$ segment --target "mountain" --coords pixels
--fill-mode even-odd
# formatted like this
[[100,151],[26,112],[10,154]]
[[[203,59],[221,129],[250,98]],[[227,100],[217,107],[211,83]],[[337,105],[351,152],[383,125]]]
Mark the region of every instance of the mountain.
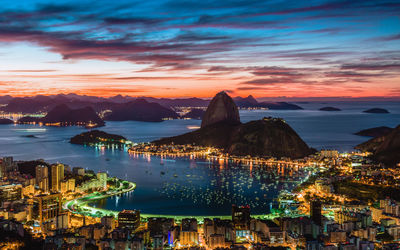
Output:
[[303,108],[295,104],[284,102],[261,102],[257,105],[259,105],[259,107],[267,108],[271,110],[302,110]]
[[356,146],[355,148],[363,151],[368,151],[373,153],[372,158],[387,165],[392,166],[400,162],[400,125],[387,134],[379,137],[374,138],[368,141]]
[[13,124],[14,124],[14,121],[9,119],[0,118],[0,125]]
[[222,91],[217,94],[211,101],[207,108],[202,120],[201,127],[206,127],[213,124],[222,122],[232,124],[240,124],[240,118],[238,108],[233,100],[229,95]]
[[27,116],[22,118],[18,120],[18,123],[37,123],[41,122],[46,125],[68,126],[72,125],[96,127],[105,125],[104,121],[101,119],[91,107],[88,107],[76,109],[70,109],[66,104],[62,104],[57,106],[47,113],[46,117],[40,118]]
[[379,108],[373,108],[363,111],[365,113],[371,113],[384,114],[389,113],[389,111],[385,109]]
[[70,143],[75,144],[86,145],[90,145],[99,143],[106,144],[117,144],[121,145],[125,143],[126,139],[125,137],[119,135],[111,134],[101,131],[97,130],[93,130],[91,131],[82,133],[73,137],[70,139]]
[[137,99],[144,99],[149,102],[157,103],[163,106],[168,108],[177,107],[207,107],[209,100],[198,98],[192,97],[194,98],[176,98],[178,99],[162,98],[144,97],[140,97]]
[[86,126],[92,124],[94,124],[90,126],[104,126],[105,124],[104,122],[96,113],[91,107],[87,107],[76,109],[70,109],[66,104],[62,104],[57,106],[49,112],[48,111],[47,115],[40,120],[45,124],[51,124],[60,123],[60,126],[77,125],[82,125]]
[[248,122],[244,124],[240,123],[240,118],[238,114],[238,109],[231,98],[225,92],[219,92],[213,99],[208,107],[200,129],[186,134],[161,139],[153,142],[158,145],[169,144],[177,144],[181,145],[192,144],[209,147],[214,147],[223,149],[226,153],[244,156],[249,155],[256,156],[302,158],[314,152],[297,134],[284,120],[277,118],[265,118],[261,120]]
[[341,109],[335,107],[331,107],[327,106],[329,107],[323,107],[318,110],[322,111],[341,111]]
[[8,104],[13,98],[13,97],[9,95],[4,95],[6,96],[0,96],[0,104]]
[[202,109],[198,109],[194,108],[196,109],[190,109],[192,110],[181,117],[183,118],[187,118],[201,120],[203,117],[205,113],[206,112]]
[[111,113],[105,117],[106,120],[115,121],[124,121],[131,120],[136,121],[159,122],[163,121],[165,119],[171,119],[169,118],[175,119],[179,117],[177,113],[172,110],[161,105],[157,103],[152,103],[147,101],[143,99],[137,99],[139,100],[132,101],[127,103],[121,104],[113,109]]
[[233,98],[234,101],[238,107],[254,107],[258,105],[258,101],[251,95],[249,95],[249,96],[245,98],[238,96]]
[[237,106],[241,108],[265,108],[273,110],[299,110],[303,109],[303,108],[295,104],[284,102],[268,102],[266,101],[262,102],[258,102],[252,95],[248,95],[250,96],[244,98],[239,96],[234,98],[233,99]]
[[387,134],[393,130],[394,129],[389,127],[383,126],[379,126],[381,127],[378,127],[362,130],[356,133],[353,134],[361,136],[375,137],[379,137],[383,136]]

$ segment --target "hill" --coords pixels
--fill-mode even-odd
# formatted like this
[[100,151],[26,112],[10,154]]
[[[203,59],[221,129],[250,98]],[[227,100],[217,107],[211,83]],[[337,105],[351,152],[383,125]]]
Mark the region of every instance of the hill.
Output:
[[70,139],[70,143],[75,144],[86,145],[90,145],[99,143],[104,144],[118,144],[120,145],[125,143],[126,142],[126,138],[122,136],[113,134],[110,134],[103,131],[96,130],[92,130],[92,131],[82,133],[73,137]]
[[178,114],[169,108],[167,108],[157,103],[152,103],[147,101],[143,99],[137,99],[139,100],[132,101],[127,103],[121,104],[113,109],[111,114],[107,115],[104,120],[117,121],[126,121],[130,120],[135,121],[160,122],[166,119],[175,119],[179,117]]
[[205,115],[203,119],[201,129],[181,135],[162,139],[152,142],[158,145],[169,144],[177,144],[181,145],[192,144],[203,146],[220,148],[229,154],[245,156],[246,155],[256,156],[301,158],[314,152],[297,134],[286,122],[278,118],[265,118],[261,120],[248,122],[244,124],[240,123],[237,107],[231,98],[225,92],[219,92],[213,99],[208,107]]
[[389,127],[384,126],[380,126],[380,127],[371,128],[359,131],[359,132],[353,134],[357,135],[362,136],[374,137],[378,137],[383,136],[389,133],[394,129]]
[[387,165],[392,166],[400,162],[400,125],[390,131],[388,134],[368,140],[368,141],[356,146],[355,148],[364,151],[368,151],[373,153],[372,158]]

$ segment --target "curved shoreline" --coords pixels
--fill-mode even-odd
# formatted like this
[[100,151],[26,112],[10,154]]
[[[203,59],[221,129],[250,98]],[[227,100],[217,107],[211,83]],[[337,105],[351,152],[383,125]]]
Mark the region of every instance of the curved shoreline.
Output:
[[[101,193],[96,192],[71,200],[67,201],[63,204],[63,208],[73,213],[91,217],[95,217],[112,216],[117,218],[120,211],[111,210],[89,206],[88,204],[94,201],[105,199],[109,197],[133,191],[136,187],[136,184],[132,182],[128,182],[130,186],[126,189],[121,190],[117,192],[110,193],[99,195]],[[231,219],[231,215],[211,216],[201,216],[179,215],[173,215],[151,214],[141,214],[141,218],[160,217],[172,218],[176,220],[176,221],[180,221],[185,218],[194,218],[201,222],[206,218]],[[262,219],[272,219],[278,215],[270,214],[262,214],[260,215],[252,215],[252,217]]]

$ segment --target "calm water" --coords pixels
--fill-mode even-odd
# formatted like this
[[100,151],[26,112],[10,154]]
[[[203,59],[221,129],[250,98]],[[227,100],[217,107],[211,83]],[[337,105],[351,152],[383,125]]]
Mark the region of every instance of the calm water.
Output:
[[[28,160],[42,158],[50,162],[60,162],[74,166],[79,166],[97,171],[107,171],[111,175],[137,182],[137,188],[133,193],[120,197],[113,197],[97,205],[112,209],[140,209],[143,213],[208,215],[229,214],[231,204],[250,204],[254,213],[268,212],[270,202],[275,198],[279,190],[289,189],[295,184],[291,181],[304,178],[295,174],[286,182],[273,170],[260,172],[256,167],[236,166],[218,166],[199,160],[177,159],[162,160],[156,157],[134,157],[121,150],[102,150],[69,144],[69,138],[86,130],[78,127],[57,128],[53,127],[41,127],[29,125],[0,125],[0,156],[10,155],[19,160]],[[298,104],[306,110],[294,111],[241,111],[241,120],[244,122],[268,116],[283,117],[309,145],[315,148],[335,148],[341,151],[350,151],[356,145],[368,139],[351,134],[362,129],[379,126],[388,126],[393,127],[400,124],[400,103],[346,103],[320,103]],[[107,126],[100,129],[108,132],[122,135],[135,142],[149,141],[162,137],[175,135],[190,131],[192,127],[200,126],[200,121],[192,120],[175,120],[159,123],[131,122],[107,122]],[[391,114],[367,114],[360,111],[374,107],[388,108]],[[317,110],[325,106],[334,106],[344,110],[339,112],[325,112]],[[34,134],[36,138],[25,137]]]

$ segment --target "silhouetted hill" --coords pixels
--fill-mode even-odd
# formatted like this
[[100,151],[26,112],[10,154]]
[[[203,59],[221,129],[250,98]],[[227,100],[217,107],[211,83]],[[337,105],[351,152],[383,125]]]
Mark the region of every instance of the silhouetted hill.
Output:
[[239,96],[234,98],[233,99],[238,107],[243,108],[265,108],[273,110],[299,110],[303,109],[303,108],[295,104],[284,102],[269,102],[263,101],[265,102],[259,102],[251,95],[247,96],[249,97],[244,98]]
[[234,101],[238,107],[254,107],[258,105],[258,101],[251,95],[248,95],[250,96],[244,98],[239,96],[233,98]]
[[322,111],[341,111],[341,109],[334,107],[323,107],[318,110]]
[[70,109],[66,104],[62,104],[57,106],[53,109],[43,118],[40,120],[45,124],[55,124],[59,123],[60,126],[77,125],[82,126],[86,126],[90,124],[95,124],[92,126],[104,126],[105,124],[103,120],[97,115],[93,108],[89,107],[82,108],[76,109]]
[[225,123],[236,124],[240,123],[240,118],[238,108],[231,97],[222,91],[217,94],[211,101],[207,108],[202,120],[201,127],[205,127],[213,124],[223,122]]
[[70,126],[70,125],[85,126],[89,125],[95,127],[100,126],[104,126],[104,122],[96,113],[91,107],[88,107],[76,109],[70,109],[66,104],[61,104],[52,109],[46,116],[42,118],[26,116],[18,120],[18,123],[24,124],[25,123],[37,123],[41,122],[45,125]]
[[384,114],[389,113],[389,111],[385,109],[379,108],[373,108],[363,111],[365,113],[371,113]]
[[383,136],[389,133],[394,129],[389,127],[383,126],[379,127],[378,127],[362,130],[354,134],[356,135],[372,137],[378,137]]
[[41,122],[41,118],[37,117],[27,116],[25,116],[21,118],[17,121],[17,123],[22,124],[37,123]]
[[240,123],[240,118],[238,113],[238,109],[231,98],[224,92],[219,92],[213,99],[208,107],[203,119],[201,129],[181,135],[162,139],[152,142],[158,145],[167,144],[177,144],[181,145],[192,144],[203,146],[221,148],[226,152],[233,155],[245,155],[258,156],[279,157],[301,158],[314,152],[297,134],[286,122],[281,119],[275,118],[265,118],[261,120],[248,122],[244,124]]
[[363,151],[368,151],[374,153],[372,158],[378,161],[386,164],[392,166],[400,162],[400,124],[390,132],[388,134],[368,140],[368,141],[354,147]]
[[165,98],[142,97],[138,98],[140,99],[144,99],[149,102],[157,103],[163,106],[168,108],[175,107],[205,107],[209,104],[209,100],[194,97],[192,98],[179,98],[175,99]]
[[295,104],[284,102],[262,102],[258,104],[260,107],[267,108],[273,110],[302,110],[303,108]]
[[105,144],[121,144],[125,143],[126,139],[125,137],[118,135],[106,133],[107,132],[97,130],[93,130],[91,131],[82,133],[73,137],[70,139],[70,143],[74,144],[87,145],[100,143]]
[[175,119],[179,117],[177,113],[172,110],[161,105],[157,103],[151,103],[143,99],[139,99],[128,103],[122,104],[113,109],[112,113],[105,117],[106,120],[115,121],[126,121],[131,120],[136,121],[159,122],[169,118]]
[[192,109],[191,111],[186,114],[182,116],[182,118],[186,118],[195,119],[201,120],[203,117],[205,113],[206,112],[202,109]]
[[14,121],[9,119],[0,118],[0,125],[13,124],[14,124]]

